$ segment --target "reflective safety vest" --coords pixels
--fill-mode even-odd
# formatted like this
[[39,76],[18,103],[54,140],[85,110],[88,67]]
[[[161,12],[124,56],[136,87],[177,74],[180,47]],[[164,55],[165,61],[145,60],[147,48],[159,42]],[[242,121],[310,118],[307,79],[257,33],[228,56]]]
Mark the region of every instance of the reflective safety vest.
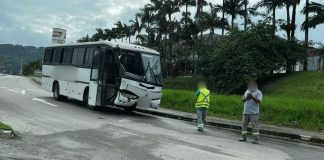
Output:
[[210,91],[208,89],[204,88],[203,88],[199,90],[200,92],[199,97],[198,95],[196,103],[195,108],[209,108],[210,96]]

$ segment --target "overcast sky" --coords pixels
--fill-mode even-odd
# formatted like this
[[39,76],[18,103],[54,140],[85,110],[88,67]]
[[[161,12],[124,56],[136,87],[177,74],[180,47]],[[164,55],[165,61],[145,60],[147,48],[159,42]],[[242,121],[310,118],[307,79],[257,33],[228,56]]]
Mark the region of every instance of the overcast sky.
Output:
[[[39,46],[45,46],[51,44],[51,36],[52,28],[63,28],[67,30],[67,43],[74,42],[81,37],[87,34],[91,35],[95,32],[95,28],[111,28],[115,22],[119,20],[125,23],[132,19],[139,9],[149,2],[149,0],[0,0],[0,44],[6,43]],[[310,30],[310,40],[318,42],[324,43],[324,25],[322,25]],[[304,19],[304,16],[300,14],[300,9],[305,5],[305,0],[301,0],[301,3],[298,8],[298,13],[296,22],[299,28]],[[286,16],[285,8],[277,11],[277,18],[285,18]],[[304,33],[298,28],[296,35],[299,40],[304,40]],[[217,3],[221,4],[222,0],[209,0],[209,2]],[[250,5],[254,5],[258,0],[250,0]],[[323,0],[309,0],[323,3]],[[238,19],[237,23],[243,23],[242,19]],[[279,32],[278,35],[284,35],[284,32]],[[192,13],[194,13],[195,8],[191,8]]]

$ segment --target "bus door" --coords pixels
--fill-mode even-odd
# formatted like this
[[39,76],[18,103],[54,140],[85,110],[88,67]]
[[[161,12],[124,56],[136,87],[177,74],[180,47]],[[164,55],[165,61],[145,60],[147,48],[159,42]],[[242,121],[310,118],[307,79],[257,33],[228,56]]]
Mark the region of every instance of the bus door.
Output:
[[97,101],[98,87],[99,80],[100,58],[100,52],[99,48],[94,51],[93,60],[92,64],[90,77],[89,90],[89,97],[90,99],[88,101],[89,105],[94,105],[92,106],[98,105]]
[[[120,82],[119,71],[118,64],[117,64],[113,54],[113,50],[109,48],[107,48],[103,53],[101,56],[101,65],[99,71],[100,76],[100,80],[98,82],[98,89],[97,98],[98,105],[100,104],[101,106],[108,105],[112,105],[116,97]],[[99,98],[100,100],[99,102],[98,100]]]

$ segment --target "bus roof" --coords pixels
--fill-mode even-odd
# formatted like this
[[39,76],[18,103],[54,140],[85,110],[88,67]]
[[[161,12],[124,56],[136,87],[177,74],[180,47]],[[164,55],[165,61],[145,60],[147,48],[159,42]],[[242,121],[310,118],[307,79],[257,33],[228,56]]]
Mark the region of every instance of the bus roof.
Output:
[[122,49],[132,50],[136,51],[147,52],[160,55],[159,54],[159,52],[155,51],[157,50],[152,49],[142,46],[132,44],[124,43],[109,41],[98,41],[94,42],[84,42],[72,44],[54,44],[47,47],[54,47],[71,46],[88,45],[94,45],[99,44],[104,45],[108,45],[112,47],[116,47],[118,46]]

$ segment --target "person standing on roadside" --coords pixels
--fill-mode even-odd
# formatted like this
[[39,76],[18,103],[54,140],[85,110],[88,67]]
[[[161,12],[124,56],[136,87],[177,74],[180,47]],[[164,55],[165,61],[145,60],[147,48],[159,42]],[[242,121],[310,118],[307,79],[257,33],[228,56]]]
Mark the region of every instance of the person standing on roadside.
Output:
[[207,113],[208,107],[209,109],[210,95],[210,91],[206,88],[206,84],[204,82],[200,81],[199,81],[197,85],[198,90],[197,90],[195,94],[196,102],[195,107],[197,116],[198,130],[199,131],[203,131],[204,129],[204,124],[206,119]]
[[244,106],[242,122],[242,137],[238,140],[241,141],[246,141],[247,131],[247,127],[249,123],[250,122],[251,122],[253,139],[252,143],[257,144],[258,144],[259,138],[259,105],[261,104],[263,95],[261,91],[259,90],[258,89],[256,81],[252,80],[251,79],[248,83],[248,88],[244,94],[242,100],[244,102]]

